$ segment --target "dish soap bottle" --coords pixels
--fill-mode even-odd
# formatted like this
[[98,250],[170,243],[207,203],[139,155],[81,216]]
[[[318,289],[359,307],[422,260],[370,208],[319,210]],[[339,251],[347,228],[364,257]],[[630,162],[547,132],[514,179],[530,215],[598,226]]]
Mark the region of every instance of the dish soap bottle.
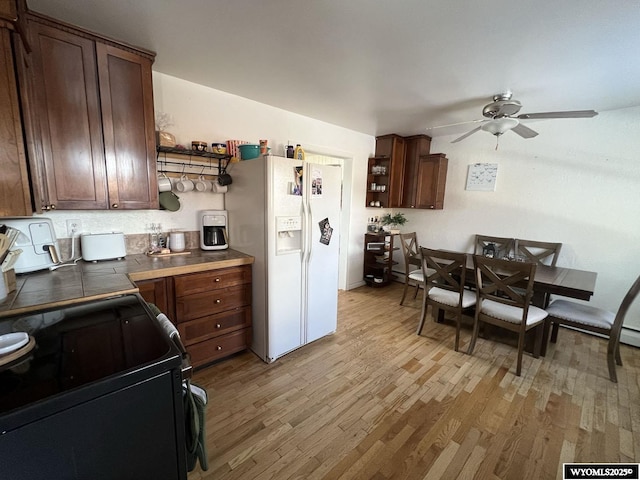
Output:
[[295,158],[299,160],[304,160],[305,158],[305,153],[303,149],[300,144],[297,144],[295,149],[294,158]]

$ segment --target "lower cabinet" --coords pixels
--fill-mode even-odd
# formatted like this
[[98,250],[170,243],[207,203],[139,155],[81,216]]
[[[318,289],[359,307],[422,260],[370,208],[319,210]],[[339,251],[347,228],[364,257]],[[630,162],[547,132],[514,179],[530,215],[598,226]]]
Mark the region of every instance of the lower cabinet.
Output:
[[155,304],[176,324],[180,337],[190,356],[192,366],[195,368],[223,358],[246,349],[251,345],[252,337],[252,265],[239,266],[136,282],[142,297],[147,301]]
[[175,293],[175,317],[181,338],[191,357],[191,362],[194,368],[246,349],[250,346],[252,338],[251,300],[252,296],[252,272],[250,264],[241,266],[177,276],[173,277]]
[[140,294],[144,299],[144,300],[157,306],[159,310],[167,315],[169,317],[173,316],[170,307],[167,283],[169,280],[165,278],[158,278],[160,279],[145,280],[136,282]]

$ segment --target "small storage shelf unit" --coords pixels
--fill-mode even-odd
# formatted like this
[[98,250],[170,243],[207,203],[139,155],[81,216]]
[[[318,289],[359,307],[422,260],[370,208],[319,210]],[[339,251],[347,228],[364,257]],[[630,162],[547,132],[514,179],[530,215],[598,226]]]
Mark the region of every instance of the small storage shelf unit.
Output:
[[393,279],[392,266],[398,263],[392,259],[392,252],[399,249],[393,245],[393,236],[385,232],[380,233],[369,233],[365,234],[363,277],[366,284],[373,287],[380,287],[388,285]]
[[367,187],[366,198],[366,206],[380,208],[389,207],[389,182],[391,170],[391,163],[389,157],[373,157],[368,159]]
[[[225,174],[232,157],[229,155],[225,155],[208,152],[203,152],[192,150],[175,148],[171,147],[157,146],[157,162],[158,170],[162,171],[178,173],[193,173],[209,175],[218,175]],[[167,155],[182,157],[184,161],[172,160],[167,159]]]

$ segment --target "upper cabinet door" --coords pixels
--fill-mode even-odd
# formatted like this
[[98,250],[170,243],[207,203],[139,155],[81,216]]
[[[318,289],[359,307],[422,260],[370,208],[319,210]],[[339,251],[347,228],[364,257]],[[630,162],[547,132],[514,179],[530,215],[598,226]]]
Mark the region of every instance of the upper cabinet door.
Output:
[[11,46],[11,32],[7,29],[0,27],[0,173],[0,217],[7,216],[24,216],[31,215],[32,209],[23,137],[15,69]]
[[385,207],[396,207],[400,206],[402,202],[405,152],[405,140],[403,137],[393,134],[376,137],[376,146],[375,157],[389,158],[389,166],[388,205],[382,205]]
[[427,209],[443,209],[448,160],[444,154],[438,153],[428,155],[420,156],[418,165],[417,176],[416,208]]
[[33,50],[32,59],[32,78],[35,98],[33,119],[37,124],[35,135],[40,138],[43,174],[47,189],[45,202],[50,208],[65,209],[107,209],[107,191],[101,116],[98,89],[95,44],[92,40],[33,21],[29,26]]
[[147,209],[158,208],[158,195],[156,169],[155,132],[154,120],[151,63],[149,59],[110,45],[96,43],[101,105],[109,199],[109,209]]

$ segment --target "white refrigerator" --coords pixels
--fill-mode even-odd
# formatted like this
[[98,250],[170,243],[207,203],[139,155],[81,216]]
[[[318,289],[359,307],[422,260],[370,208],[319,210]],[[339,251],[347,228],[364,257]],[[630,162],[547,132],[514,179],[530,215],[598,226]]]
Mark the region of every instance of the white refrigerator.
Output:
[[234,163],[228,170],[233,180],[225,196],[225,205],[229,218],[229,247],[254,256],[253,275],[253,333],[252,350],[266,362],[271,362],[295,349],[336,331],[342,177],[341,167],[308,163],[301,160],[274,156],[261,157]]

